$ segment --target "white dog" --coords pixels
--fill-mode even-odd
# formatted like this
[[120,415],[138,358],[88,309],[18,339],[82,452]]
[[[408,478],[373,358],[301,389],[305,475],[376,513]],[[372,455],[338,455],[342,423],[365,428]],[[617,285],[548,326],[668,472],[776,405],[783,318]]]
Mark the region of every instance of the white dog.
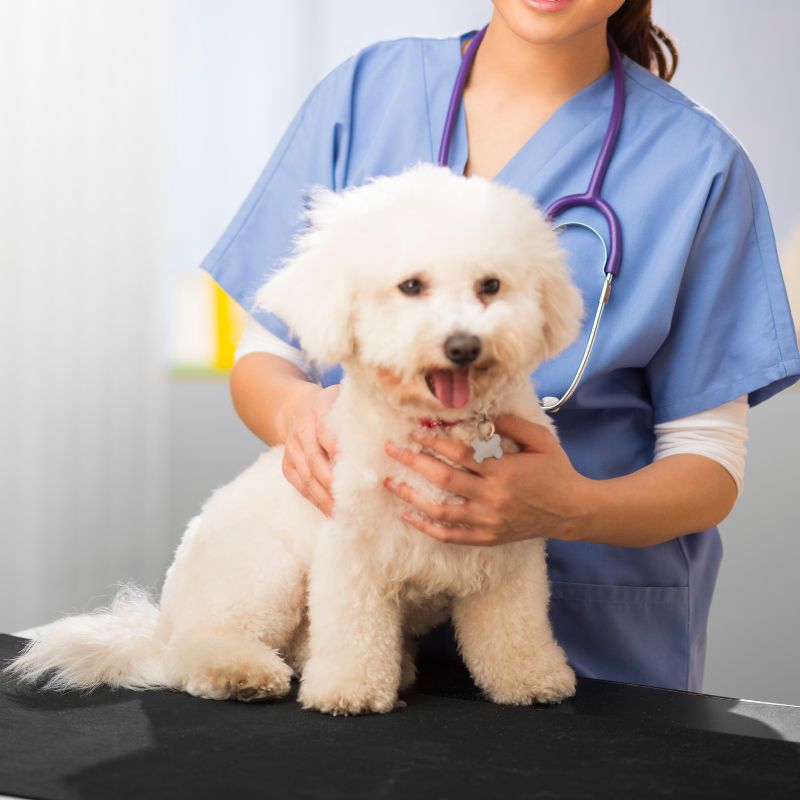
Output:
[[[110,609],[59,621],[12,664],[11,671],[31,681],[48,675],[51,688],[88,688],[101,684],[134,688],[173,687],[200,697],[251,701],[286,695],[294,672],[302,675],[299,699],[303,706],[334,714],[389,712],[414,678],[413,640],[451,614],[465,664],[488,698],[499,703],[555,702],[574,693],[575,678],[549,626],[544,540],[534,539],[491,548],[442,543],[421,533],[399,518],[406,506],[383,486],[385,476],[410,484],[434,500],[462,500],[437,489],[384,454],[387,439],[419,449],[408,436],[426,420],[437,421],[436,434],[469,443],[482,435],[480,420],[507,411],[552,428],[528,380],[532,369],[576,338],[583,310],[580,293],[571,282],[557,237],[531,200],[515,190],[477,177],[463,178],[444,168],[422,163],[395,177],[380,177],[340,193],[315,188],[293,256],[260,291],[258,302],[285,320],[315,363],[341,363],[347,375],[326,422],[340,445],[334,471],[335,519],[326,518],[282,477],[283,447],[274,447],[231,483],[216,491],[187,529],[166,578],[158,609],[137,591],[121,592]],[[504,440],[503,451],[514,452],[515,444]]]

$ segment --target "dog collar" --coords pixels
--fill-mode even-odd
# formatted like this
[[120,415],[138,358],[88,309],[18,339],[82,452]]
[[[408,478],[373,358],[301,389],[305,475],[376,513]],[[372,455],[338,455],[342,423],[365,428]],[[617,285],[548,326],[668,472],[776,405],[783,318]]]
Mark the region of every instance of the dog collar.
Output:
[[422,427],[431,429],[436,428],[449,428],[467,421],[466,419],[456,420],[446,420],[439,418],[421,418],[419,421]]
[[[470,442],[473,450],[473,458],[479,464],[488,458],[502,459],[503,455],[500,436],[496,434],[494,425],[485,410],[479,416],[477,422],[477,437]],[[418,421],[422,427],[430,429],[440,428],[449,428],[468,421],[467,419],[455,420],[446,420],[439,418],[422,418]]]

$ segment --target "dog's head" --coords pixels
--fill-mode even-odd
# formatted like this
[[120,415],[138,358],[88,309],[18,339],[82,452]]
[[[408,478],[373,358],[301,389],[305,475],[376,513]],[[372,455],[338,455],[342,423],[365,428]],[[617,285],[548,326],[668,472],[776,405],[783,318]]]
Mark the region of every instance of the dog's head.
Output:
[[443,167],[422,163],[397,176],[377,178],[339,193],[315,186],[306,213],[307,225],[296,240],[294,256],[258,291],[257,304],[281,317],[299,338],[306,355],[318,363],[340,363],[358,380],[368,379],[388,401],[409,410],[450,419],[478,409],[527,377],[543,359],[554,357],[578,335],[583,311],[581,294],[571,281],[563,252],[549,224],[530,199],[514,189],[477,177],[464,178]]

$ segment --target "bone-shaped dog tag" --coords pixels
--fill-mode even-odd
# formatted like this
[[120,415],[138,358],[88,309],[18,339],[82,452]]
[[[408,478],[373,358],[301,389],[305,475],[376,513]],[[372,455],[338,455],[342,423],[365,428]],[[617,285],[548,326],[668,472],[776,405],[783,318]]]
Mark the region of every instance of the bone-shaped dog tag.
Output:
[[471,441],[471,445],[473,449],[473,457],[476,463],[480,464],[488,458],[493,458],[500,459],[504,456],[501,446],[501,438],[498,434],[494,434],[486,439],[476,438]]

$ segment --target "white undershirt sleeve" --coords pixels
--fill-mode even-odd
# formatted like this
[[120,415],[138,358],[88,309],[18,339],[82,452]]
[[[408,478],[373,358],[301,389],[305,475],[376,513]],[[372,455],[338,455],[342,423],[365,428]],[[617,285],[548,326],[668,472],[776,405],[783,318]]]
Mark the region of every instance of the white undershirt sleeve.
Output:
[[680,453],[692,453],[706,456],[715,460],[728,470],[736,484],[737,498],[742,492],[746,449],[745,444],[748,434],[747,417],[749,409],[747,394],[736,399],[711,409],[679,419],[655,425],[654,430],[656,437],[654,461],[662,458]]
[[314,370],[306,359],[302,350],[287,343],[269,331],[254,318],[248,314],[235,354],[234,360],[237,361],[245,355],[254,352],[261,352],[273,354],[281,357],[296,365],[310,379],[315,380]]

